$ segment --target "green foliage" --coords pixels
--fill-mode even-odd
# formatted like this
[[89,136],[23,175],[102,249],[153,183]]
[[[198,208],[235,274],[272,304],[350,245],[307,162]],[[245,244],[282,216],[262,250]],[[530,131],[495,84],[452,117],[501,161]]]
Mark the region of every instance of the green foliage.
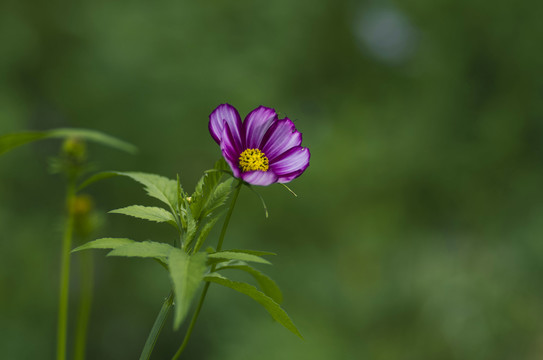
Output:
[[178,329],[187,313],[191,302],[203,278],[206,268],[206,253],[197,253],[190,256],[180,249],[172,248],[169,254],[168,259],[171,280],[176,299],[175,304],[174,329]]
[[194,244],[193,252],[198,252],[212,229],[218,220],[221,216],[221,214],[218,214],[215,216],[206,223],[201,229],[199,234],[195,246]]
[[185,232],[184,243],[183,247],[187,249],[190,245],[194,239],[198,230],[198,224],[197,220],[193,217],[188,201],[184,200],[183,202],[183,206],[180,211],[181,215],[181,219]]
[[172,209],[178,209],[178,201],[177,194],[178,192],[177,181],[159,175],[136,172],[113,172],[120,176],[126,176],[143,185],[145,190],[149,196],[153,197],[161,201],[167,205]]
[[271,298],[253,286],[242,282],[233,281],[217,273],[212,273],[203,277],[205,281],[216,283],[235,290],[249,296],[263,306],[273,318],[286,328],[301,338],[303,338],[298,330],[288,315],[280,306],[280,305]]
[[159,260],[164,261],[168,256],[170,251],[174,249],[171,245],[150,241],[144,241],[142,242],[135,242],[117,247],[107,254],[107,256],[141,257],[146,258],[155,258]]
[[112,213],[122,214],[134,217],[141,219],[152,221],[160,223],[163,222],[167,222],[175,226],[175,219],[172,213],[162,208],[137,205],[130,206],[110,211]]
[[83,250],[92,249],[115,249],[121,246],[131,244],[136,242],[130,239],[124,238],[102,238],[92,241],[91,241],[72,250],[72,252],[75,252]]
[[223,261],[228,260],[234,260],[254,262],[266,264],[271,264],[270,262],[263,258],[259,256],[248,253],[242,250],[233,251],[228,250],[224,251],[221,251],[210,254],[208,254],[208,258],[212,259],[211,262],[214,263]]
[[230,178],[220,183],[223,174],[222,171],[228,166],[222,158],[215,163],[214,169],[206,172],[200,179],[197,184],[194,192],[190,197],[186,198],[184,209],[182,209],[182,221],[186,227],[185,246],[188,252],[194,240],[197,239],[192,251],[196,252],[200,249],[212,228],[222,214],[216,212],[226,201],[231,191],[233,178]]
[[74,250],[93,249],[112,249],[107,256],[139,257],[156,259],[169,271],[175,302],[174,329],[178,329],[185,318],[195,294],[203,280],[209,266],[215,269],[216,264],[221,264],[217,270],[235,269],[248,273],[257,281],[262,291],[251,285],[229,280],[216,273],[205,276],[206,281],[219,283],[224,286],[230,287],[251,297],[261,304],[282,325],[299,336],[300,334],[286,313],[279,305],[282,300],[282,295],[276,283],[270,278],[245,262],[271,263],[260,256],[275,255],[269,252],[237,249],[207,253],[198,252],[211,230],[218,220],[221,214],[216,212],[226,201],[232,189],[232,178],[220,183],[225,164],[223,159],[216,163],[214,171],[207,172],[199,181],[191,197],[187,197],[182,188],[178,177],[174,180],[152,174],[129,172],[110,172],[97,174],[83,183],[82,188],[96,181],[113,176],[127,176],[143,185],[148,195],[161,201],[168,206],[171,212],[162,208],[134,205],[110,211],[112,213],[117,213],[155,222],[167,222],[175,226],[183,236],[182,249],[166,244],[149,241],[137,242],[127,239],[104,238],[93,241]]
[[45,131],[33,131],[8,134],[0,136],[0,155],[19,146],[38,140],[52,138],[68,138],[72,137],[79,138],[95,142],[125,151],[131,153],[137,152],[137,148],[134,146],[124,141],[97,131],[85,129],[78,129],[62,128]]
[[258,283],[262,291],[268,296],[273,299],[276,303],[281,304],[283,300],[282,292],[276,283],[269,277],[253,267],[241,261],[231,261],[219,265],[216,269],[216,271],[224,270],[229,269],[235,269],[243,271],[253,276]]
[[95,182],[105,179],[117,176],[119,176],[119,174],[115,172],[101,172],[93,175],[84,181],[78,186],[78,190],[80,191]]
[[148,195],[159,200],[170,207],[170,209],[178,209],[178,189],[176,181],[159,175],[139,172],[124,172],[110,171],[108,172],[103,172],[95,174],[83,182],[79,187],[79,191],[97,181],[117,176],[123,176],[128,177],[143,185]]
[[230,251],[228,252],[244,253],[259,256],[273,256],[277,255],[277,254],[273,252],[256,250],[242,249],[230,249],[226,251]]
[[221,169],[222,171],[227,166],[223,158],[216,162],[214,169],[215,171],[207,172],[201,177],[196,186],[195,191],[191,196],[191,202],[190,206],[194,218],[200,220],[211,213],[219,207],[224,204],[231,190],[232,178],[220,183],[222,175]]

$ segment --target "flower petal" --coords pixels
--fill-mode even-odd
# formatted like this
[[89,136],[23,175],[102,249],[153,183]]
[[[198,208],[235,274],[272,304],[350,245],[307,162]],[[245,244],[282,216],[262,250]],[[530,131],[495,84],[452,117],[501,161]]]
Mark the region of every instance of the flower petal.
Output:
[[220,147],[224,158],[229,165],[235,177],[240,178],[241,172],[238,166],[239,157],[241,150],[237,146],[235,142],[234,138],[229,125],[228,125],[225,120],[221,137]]
[[309,165],[310,153],[309,149],[300,146],[296,146],[281,155],[272,162],[270,162],[270,169],[281,178],[286,178],[299,172],[298,177]]
[[277,181],[277,175],[272,172],[274,171],[252,171],[246,172],[241,174],[241,178],[246,182],[253,185],[263,186],[267,186],[272,184]]
[[259,147],[268,158],[271,161],[293,147],[301,145],[302,139],[302,134],[296,130],[294,123],[290,119],[286,118],[274,122],[265,134]]
[[300,170],[298,171],[287,175],[279,176],[277,182],[280,183],[287,183],[293,180],[301,175],[304,171],[305,170]]
[[222,104],[217,107],[209,116],[210,119],[208,127],[211,135],[218,144],[220,144],[223,131],[223,127],[224,122],[228,123],[236,141],[239,148],[241,147],[241,139],[242,124],[241,119],[237,110],[232,106],[228,104]]
[[272,124],[273,121],[277,119],[277,115],[274,109],[269,108],[262,106],[260,106],[247,115],[243,124],[245,131],[246,136],[245,141],[245,148],[258,148],[266,132]]

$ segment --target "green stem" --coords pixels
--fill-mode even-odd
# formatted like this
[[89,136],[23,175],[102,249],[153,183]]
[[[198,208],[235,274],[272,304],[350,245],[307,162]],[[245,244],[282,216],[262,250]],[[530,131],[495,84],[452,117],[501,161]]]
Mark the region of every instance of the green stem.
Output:
[[[230,207],[224,221],[219,238],[216,251],[220,251],[222,248],[223,241],[226,233],[227,228],[237,200],[241,187],[243,183],[242,180],[238,180],[238,183],[235,190]],[[214,265],[213,268],[213,272],[215,268],[215,266]]]
[[80,266],[81,288],[79,296],[80,300],[78,311],[75,336],[75,341],[74,360],[84,360],[85,356],[87,333],[93,295],[93,263],[92,252],[82,252],[80,255]]
[[168,314],[173,304],[174,295],[172,290],[165,300],[160,311],[150,332],[143,349],[139,359],[142,360],[148,360],[150,357],[159,335],[165,323]]
[[[190,323],[182,343],[178,350],[173,357],[172,360],[177,360],[185,348],[191,335],[197,319],[208,291],[210,284],[209,282],[206,282],[197,306]],[[216,251],[221,251],[223,243],[227,228],[240,191],[240,190],[243,183],[240,179],[237,185],[227,214],[225,218],[221,232],[219,238]],[[211,272],[215,272],[216,264],[214,264],[211,269]]]
[[68,183],[66,198],[66,202],[68,214],[62,245],[61,260],[60,289],[59,293],[58,318],[57,343],[57,360],[66,360],[66,355],[67,331],[68,309],[68,295],[70,268],[70,255],[73,229],[74,219],[74,215],[72,210],[72,206],[76,190],[75,189],[75,179],[71,178]]

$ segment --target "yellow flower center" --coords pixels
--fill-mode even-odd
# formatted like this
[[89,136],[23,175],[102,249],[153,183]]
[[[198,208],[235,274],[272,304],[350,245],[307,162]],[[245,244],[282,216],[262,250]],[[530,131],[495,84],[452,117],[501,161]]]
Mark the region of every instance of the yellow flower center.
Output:
[[258,149],[246,149],[240,154],[239,159],[239,166],[243,172],[253,171],[257,170],[266,172],[269,168],[269,161],[265,154]]

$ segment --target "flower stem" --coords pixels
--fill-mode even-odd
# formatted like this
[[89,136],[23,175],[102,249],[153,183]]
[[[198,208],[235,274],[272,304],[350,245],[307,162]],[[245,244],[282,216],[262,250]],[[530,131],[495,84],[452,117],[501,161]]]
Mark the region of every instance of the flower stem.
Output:
[[77,318],[75,338],[74,360],[84,360],[85,356],[87,333],[90,316],[93,293],[93,260],[91,252],[82,252],[80,255],[80,265],[81,289],[79,295],[80,299]]
[[[194,313],[182,343],[178,350],[173,357],[172,360],[177,360],[185,348],[191,335],[191,334],[204,302],[210,283],[206,282],[198,303],[197,307]],[[227,214],[225,218],[221,232],[219,238],[216,251],[221,251],[223,243],[227,228],[240,191],[240,190],[243,183],[240,179],[237,185]],[[212,265],[211,272],[214,272],[216,265]]]
[[68,294],[70,271],[70,254],[74,220],[74,216],[72,206],[76,190],[75,178],[69,178],[68,183],[66,197],[66,202],[68,214],[63,240],[61,254],[61,263],[60,286],[59,296],[58,315],[57,342],[57,360],[66,360],[66,354],[67,332],[68,308]]
[[[227,228],[237,200],[241,187],[243,183],[242,180],[238,180],[238,183],[235,190],[230,207],[224,221],[219,238],[216,251],[220,251],[222,248],[223,241],[226,233]],[[213,268],[213,272],[215,268],[215,266],[214,265]]]
[[174,295],[172,290],[165,300],[160,311],[150,332],[143,349],[139,359],[142,360],[148,360],[150,357],[156,343],[159,335],[165,323],[168,314],[173,304]]

